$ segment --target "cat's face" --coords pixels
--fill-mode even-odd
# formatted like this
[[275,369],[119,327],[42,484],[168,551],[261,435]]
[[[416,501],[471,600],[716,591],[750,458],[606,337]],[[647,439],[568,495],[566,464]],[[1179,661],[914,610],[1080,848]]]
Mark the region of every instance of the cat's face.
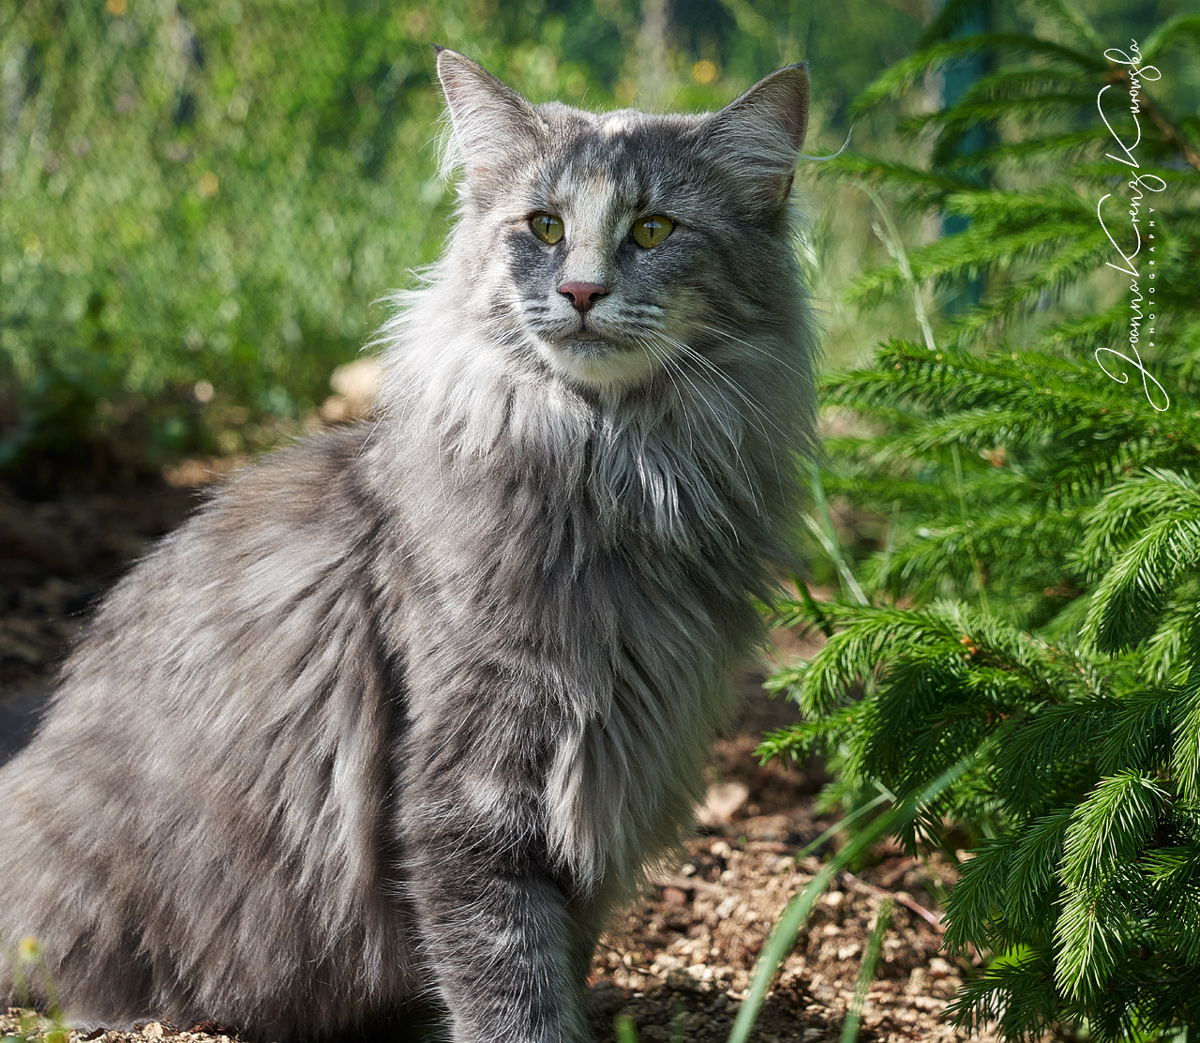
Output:
[[692,117],[647,115],[631,110],[595,115],[559,105],[533,106],[461,55],[441,50],[438,63],[465,172],[460,236],[467,238],[472,269],[469,293],[501,337],[532,352],[572,383],[615,390],[646,383],[659,371],[684,379],[689,365],[712,365],[722,346],[759,319],[744,312],[771,306],[747,275],[790,246],[783,214],[807,111],[807,79],[801,66],[780,70],[716,115]]

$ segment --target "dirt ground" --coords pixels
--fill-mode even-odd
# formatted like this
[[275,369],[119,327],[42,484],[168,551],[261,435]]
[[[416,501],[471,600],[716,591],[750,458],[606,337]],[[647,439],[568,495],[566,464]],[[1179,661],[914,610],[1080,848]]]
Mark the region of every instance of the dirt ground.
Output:
[[[813,798],[822,781],[819,766],[758,765],[752,754],[762,730],[791,720],[790,706],[766,699],[754,678],[746,678],[746,706],[737,727],[717,745],[701,830],[680,862],[657,876],[642,902],[614,924],[597,951],[590,993],[592,1021],[598,1041],[615,1041],[618,1016],[631,1018],[643,1042],[721,1043],[728,1035],[767,933],[788,899],[813,878],[828,847],[797,861],[796,854],[833,822],[813,813]],[[917,861],[885,845],[856,874],[843,874],[823,897],[780,972],[751,1038],[762,1043],[820,1043],[839,1039],[869,933],[885,898],[895,903],[877,971],[866,996],[859,1039],[876,1043],[914,1040],[945,1041],[967,1038],[940,1016],[970,966],[941,953],[938,896],[955,880],[952,864],[940,859]],[[90,605],[154,539],[176,525],[195,503],[211,467],[194,462],[161,484],[122,494],[67,495],[40,503],[23,502],[0,485],[0,756],[17,745]],[[204,1043],[229,1040],[202,1027],[150,1024],[138,1034],[93,1034],[109,1043],[162,1038]],[[0,1034],[19,1031],[17,1012],[0,1013]]]

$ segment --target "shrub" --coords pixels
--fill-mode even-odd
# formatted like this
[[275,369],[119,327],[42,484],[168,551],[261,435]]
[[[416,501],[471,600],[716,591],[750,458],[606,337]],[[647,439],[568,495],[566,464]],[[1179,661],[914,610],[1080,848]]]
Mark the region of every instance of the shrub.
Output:
[[[865,273],[852,294],[866,303],[896,291],[960,298],[938,331],[927,325],[924,344],[896,338],[880,349],[872,365],[831,376],[827,398],[855,419],[854,434],[830,439],[830,464],[814,482],[819,493],[882,533],[866,560],[842,565],[842,591],[821,601],[809,591],[781,608],[781,623],[823,629],[829,640],[812,660],[781,670],[769,683],[798,701],[805,719],[765,739],[764,757],[824,752],[836,774],[823,799],[854,808],[875,795],[877,781],[899,796],[911,795],[968,754],[975,764],[901,834],[908,846],[947,845],[950,828],[966,831],[973,849],[946,907],[948,946],[991,953],[991,962],[952,1005],[959,1023],[997,1019],[1010,1039],[1037,1039],[1046,1027],[1076,1022],[1101,1039],[1147,1038],[1200,1020],[1200,487],[1192,476],[1200,453],[1200,301],[1195,294],[1200,267],[1200,118],[1174,114],[1152,68],[1200,44],[1200,18],[1174,18],[1135,48],[1110,46],[1066,4],[1040,5],[1040,31],[954,33],[975,4],[948,4],[916,55],[887,72],[859,102],[877,105],[954,57],[983,54],[988,70],[954,102],[909,120],[909,131],[932,136],[927,168],[852,157],[838,161],[844,175],[879,186],[911,211],[963,217],[960,229],[906,253],[894,242],[895,264]],[[1131,152],[1116,143],[1135,141],[1130,105],[1137,103],[1142,139]],[[966,130],[987,128],[970,152],[959,148]],[[820,529],[838,559],[831,511]],[[1134,256],[1132,215],[1141,218],[1142,251]]]

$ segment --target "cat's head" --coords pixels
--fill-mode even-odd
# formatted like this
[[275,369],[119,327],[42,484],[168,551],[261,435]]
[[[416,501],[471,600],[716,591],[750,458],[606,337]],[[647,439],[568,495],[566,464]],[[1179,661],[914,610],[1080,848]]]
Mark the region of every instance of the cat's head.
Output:
[[529,353],[572,384],[615,391],[646,384],[659,375],[685,381],[691,368],[721,365],[725,356],[746,351],[763,331],[802,320],[786,206],[807,120],[808,80],[802,64],[775,71],[718,113],[691,116],[646,114],[632,110],[595,114],[556,104],[533,105],[466,57],[442,48],[436,61],[452,124],[451,167],[462,166],[461,213],[453,243],[464,306],[502,341]]

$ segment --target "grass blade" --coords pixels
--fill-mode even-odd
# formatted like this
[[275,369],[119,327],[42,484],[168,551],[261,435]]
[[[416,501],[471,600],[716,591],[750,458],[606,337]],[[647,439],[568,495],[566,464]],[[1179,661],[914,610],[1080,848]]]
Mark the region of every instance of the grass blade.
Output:
[[921,806],[936,798],[974,763],[976,754],[969,754],[922,789],[865,826],[814,878],[807,886],[790,900],[768,937],[756,965],[751,984],[726,1043],[746,1043],[779,967],[793,948],[796,938],[817,900],[838,874],[883,836],[900,828],[913,818]]
[[882,903],[873,928],[870,934],[856,985],[855,993],[843,1024],[841,1043],[853,1043],[857,1040],[861,1019],[862,1009],[871,983],[874,978],[886,930],[889,924],[894,906],[893,900],[889,897]]

